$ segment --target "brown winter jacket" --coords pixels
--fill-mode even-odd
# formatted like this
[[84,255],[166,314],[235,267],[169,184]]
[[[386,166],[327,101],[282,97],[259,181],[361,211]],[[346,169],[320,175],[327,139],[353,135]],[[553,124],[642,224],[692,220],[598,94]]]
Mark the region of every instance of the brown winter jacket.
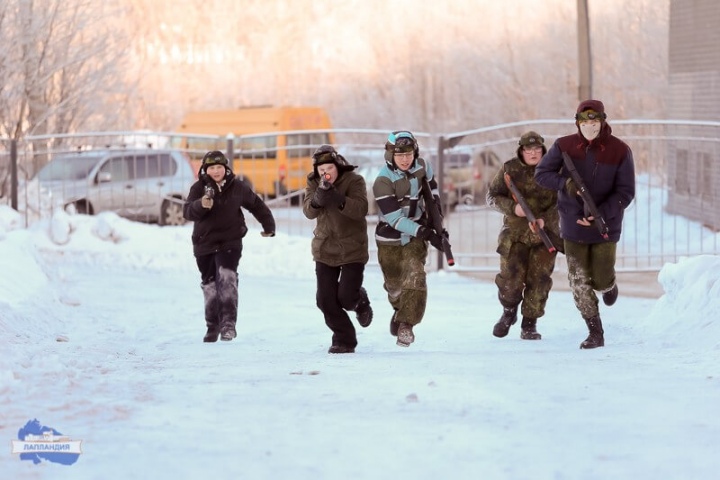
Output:
[[311,246],[314,261],[319,262],[332,266],[338,266],[350,263],[360,263],[365,264],[369,261],[367,226],[366,216],[368,211],[368,205],[366,185],[363,177],[352,171],[354,167],[347,165],[340,166],[341,174],[332,186],[345,196],[345,202],[342,210],[337,206],[332,206],[325,208],[315,208],[310,204],[319,185],[319,177],[313,172],[308,175],[303,207],[303,213],[309,219],[316,219],[317,221]]

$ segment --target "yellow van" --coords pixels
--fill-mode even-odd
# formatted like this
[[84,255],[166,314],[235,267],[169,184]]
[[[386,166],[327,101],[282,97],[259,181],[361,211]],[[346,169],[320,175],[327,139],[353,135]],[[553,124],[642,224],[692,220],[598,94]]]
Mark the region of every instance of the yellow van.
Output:
[[[204,152],[215,149],[227,150],[227,139],[233,139],[233,170],[251,184],[257,194],[274,197],[304,189],[306,176],[312,169],[312,154],[319,145],[334,143],[329,116],[322,107],[281,107],[263,106],[227,110],[212,110],[192,112],[186,116],[178,130],[182,135],[182,147],[189,151],[197,167]],[[219,138],[206,137],[213,134]]]

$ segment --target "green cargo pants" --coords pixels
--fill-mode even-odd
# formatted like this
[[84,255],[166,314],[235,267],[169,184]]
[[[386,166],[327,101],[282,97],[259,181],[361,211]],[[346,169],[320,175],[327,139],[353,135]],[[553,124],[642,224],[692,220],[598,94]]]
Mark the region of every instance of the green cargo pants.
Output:
[[388,294],[388,299],[395,312],[395,321],[412,325],[419,324],[424,316],[427,299],[427,290],[425,266],[428,251],[426,242],[415,238],[404,246],[378,245],[378,259],[384,278],[384,287]]
[[605,291],[613,286],[616,280],[615,267],[617,243],[612,242],[593,244],[582,244],[564,240],[564,246],[568,269],[568,277],[575,304],[584,319],[588,319],[599,316],[598,298],[594,291]]

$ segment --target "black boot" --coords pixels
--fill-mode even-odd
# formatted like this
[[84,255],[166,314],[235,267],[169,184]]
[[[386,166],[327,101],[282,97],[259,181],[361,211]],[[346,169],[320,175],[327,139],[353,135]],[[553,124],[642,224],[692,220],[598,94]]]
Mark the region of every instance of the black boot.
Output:
[[220,330],[217,303],[217,296],[216,283],[212,281],[206,284],[200,286],[203,290],[205,319],[207,328],[207,332],[203,338],[203,342],[208,343],[212,343],[217,341],[220,334]]
[[608,306],[612,306],[616,301],[618,297],[618,289],[617,284],[614,284],[611,289],[602,293],[602,297],[604,304]]
[[220,334],[220,330],[218,325],[214,324],[207,324],[207,331],[203,339],[203,342],[208,343],[212,343],[217,341]]
[[597,316],[589,319],[585,319],[589,332],[587,339],[580,344],[580,349],[591,349],[605,346],[604,345],[604,331],[602,327],[601,317]]
[[494,326],[493,331],[493,335],[500,338],[505,337],[508,333],[511,326],[516,323],[517,319],[517,307],[504,307],[503,314],[498,321]]
[[392,336],[397,336],[398,331],[399,323],[395,321],[396,317],[397,311],[394,311],[393,315],[390,322],[390,332]]
[[536,327],[537,319],[525,317],[523,316],[521,324],[521,331],[520,338],[526,340],[537,340],[541,339],[541,334],[536,331]]
[[363,327],[367,327],[371,324],[373,316],[373,311],[370,305],[370,302],[365,288],[360,287],[360,299],[355,309],[356,317],[359,324]]

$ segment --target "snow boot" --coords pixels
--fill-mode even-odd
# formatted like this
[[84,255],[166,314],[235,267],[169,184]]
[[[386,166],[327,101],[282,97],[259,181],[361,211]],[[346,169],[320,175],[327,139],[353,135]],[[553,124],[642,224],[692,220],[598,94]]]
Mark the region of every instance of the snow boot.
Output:
[[493,331],[493,335],[499,338],[505,337],[508,333],[511,326],[516,323],[517,319],[517,307],[504,307],[502,315],[498,321],[494,326]]
[[408,347],[414,342],[415,338],[413,331],[413,326],[407,323],[398,323],[397,338],[396,345],[403,347]]
[[220,339],[223,341],[230,341],[236,338],[237,334],[235,328],[235,326],[231,324],[226,324],[228,325],[223,325],[220,331]]
[[212,343],[217,341],[220,334],[220,330],[218,326],[214,324],[207,324],[207,332],[203,338],[203,342],[208,343]]
[[541,334],[536,331],[537,318],[529,318],[523,316],[521,324],[521,331],[520,338],[526,340],[541,340]]
[[204,298],[204,312],[207,329],[205,336],[203,338],[203,342],[208,343],[212,343],[217,341],[220,334],[220,329],[219,325],[216,283],[212,281],[201,286]]
[[371,324],[373,316],[373,311],[370,305],[370,302],[365,288],[361,287],[360,290],[360,295],[361,297],[355,309],[356,316],[357,320],[361,327],[365,328]]
[[340,354],[353,353],[355,352],[355,348],[344,345],[338,344],[332,344],[328,351],[329,354]]
[[604,331],[602,327],[601,317],[597,316],[589,319],[585,319],[589,332],[589,336],[580,345],[580,349],[591,349],[605,346],[604,345]]
[[394,311],[393,315],[390,322],[390,332],[392,336],[396,336],[398,335],[398,331],[399,323],[395,321],[396,317],[397,311]]
[[616,301],[618,297],[618,289],[617,284],[613,284],[613,286],[609,290],[602,292],[602,297],[604,304],[608,306],[612,306]]

